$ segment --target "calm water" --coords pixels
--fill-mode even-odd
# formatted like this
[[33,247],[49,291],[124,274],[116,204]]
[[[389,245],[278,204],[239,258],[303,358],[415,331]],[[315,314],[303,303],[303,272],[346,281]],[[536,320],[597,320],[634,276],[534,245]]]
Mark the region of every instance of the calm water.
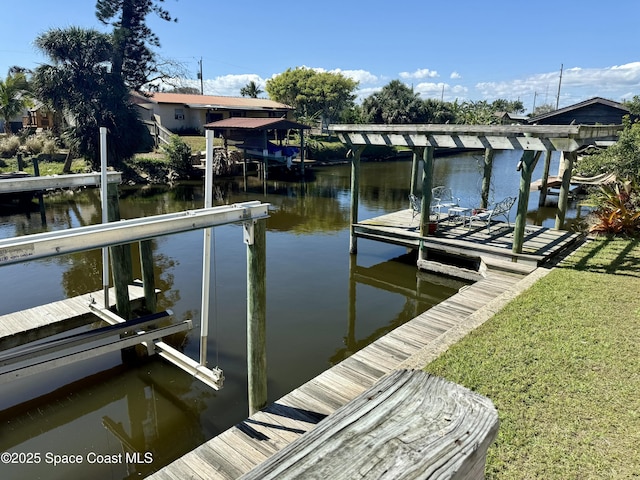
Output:
[[[40,453],[40,464],[25,467],[0,463],[0,478],[139,478],[159,468],[246,417],[246,252],[240,225],[215,228],[214,280],[209,336],[209,365],[220,365],[226,377],[224,389],[216,393],[169,364],[155,359],[124,365],[118,353],[3,386],[0,401],[0,451]],[[267,289],[268,379],[269,399],[273,401],[380,336],[458,291],[464,283],[431,275],[417,275],[414,261],[403,248],[361,240],[356,262],[348,255],[349,166],[315,168],[315,179],[303,183],[271,180],[265,193],[261,182],[250,176],[246,191],[242,182],[226,180],[215,185],[215,201],[221,204],[257,199],[272,204],[267,225]],[[0,268],[0,315],[101,288],[101,258],[99,250]],[[158,308],[173,310],[176,320],[193,319],[195,328],[181,341],[181,348],[193,358],[198,358],[202,259],[202,231],[157,238],[154,242],[157,286],[161,291]],[[410,162],[362,164],[360,216],[365,218],[407,207]],[[121,188],[121,218],[133,218],[201,207],[204,201],[201,181],[170,188]],[[80,193],[60,195],[46,199],[47,230],[62,229],[97,223],[101,219],[97,190],[86,190]],[[466,156],[436,160],[435,183],[449,185],[465,206],[480,203],[481,157]],[[495,201],[518,192],[517,158],[507,152],[496,155],[492,196]],[[35,233],[43,230],[38,212],[28,216],[22,213],[0,216],[0,238]],[[553,226],[553,209],[529,211],[530,222]],[[52,466],[53,455],[81,455],[82,464]],[[140,464],[121,462],[117,454],[140,452]],[[531,206],[537,206],[537,193],[531,194]]]

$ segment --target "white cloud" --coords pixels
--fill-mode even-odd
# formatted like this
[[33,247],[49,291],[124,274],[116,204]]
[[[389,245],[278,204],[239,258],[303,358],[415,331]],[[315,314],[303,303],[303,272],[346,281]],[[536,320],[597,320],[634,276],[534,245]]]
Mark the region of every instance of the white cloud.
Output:
[[455,71],[450,74],[450,79],[461,79],[462,77],[463,76],[456,71]]
[[453,101],[456,99],[461,99],[466,97],[468,93],[468,88],[462,85],[452,85],[442,82],[435,83],[431,82],[422,82],[415,86],[414,90],[419,93],[424,98],[444,99],[444,101]]
[[366,70],[348,70],[334,69],[329,71],[331,73],[337,73],[341,74],[346,77],[359,82],[360,85],[367,84],[374,84],[379,81],[379,77]]
[[408,72],[399,72],[399,76],[404,79],[418,79],[431,78],[435,78],[439,77],[438,71],[434,71],[427,69],[419,69],[412,73]]
[[[640,61],[626,64],[601,68],[589,68],[573,67],[563,70],[560,97],[560,107],[596,96],[600,96],[619,101],[628,97],[629,91],[640,90]],[[536,104],[549,103],[555,104],[560,80],[560,70],[552,72],[532,75],[524,78],[497,82],[480,82],[474,86],[483,97],[489,99],[501,98],[514,99],[532,99],[536,96]]]

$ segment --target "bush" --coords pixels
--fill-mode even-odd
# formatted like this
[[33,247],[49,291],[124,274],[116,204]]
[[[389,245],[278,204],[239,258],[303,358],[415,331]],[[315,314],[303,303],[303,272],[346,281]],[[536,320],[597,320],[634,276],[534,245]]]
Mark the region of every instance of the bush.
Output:
[[178,178],[187,178],[191,173],[192,168],[191,161],[191,147],[186,143],[177,135],[172,135],[170,138],[170,144],[164,147],[167,156],[167,160],[170,168],[175,173]]
[[16,136],[10,136],[0,141],[0,157],[5,158],[10,158],[15,157],[20,147],[20,139]]
[[38,136],[31,136],[25,140],[25,145],[27,152],[34,156],[39,154],[42,152],[44,145],[44,141],[42,137]]

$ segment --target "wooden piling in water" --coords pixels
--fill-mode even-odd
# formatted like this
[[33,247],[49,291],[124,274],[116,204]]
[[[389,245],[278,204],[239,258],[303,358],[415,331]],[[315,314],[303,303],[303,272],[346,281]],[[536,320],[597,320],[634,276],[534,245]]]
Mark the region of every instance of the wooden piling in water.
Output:
[[267,378],[266,355],[266,220],[257,220],[251,225],[244,227],[249,230],[253,229],[253,233],[247,241],[247,347],[249,415],[252,415],[267,405]]
[[[133,282],[132,261],[130,244],[110,247],[110,256],[113,280],[116,294],[116,305],[118,313],[122,318],[131,319],[131,307],[128,292],[128,285]],[[118,191],[118,186],[114,184],[109,184],[107,188],[108,192],[108,206],[109,222],[119,221],[120,217]]]
[[489,196],[491,181],[492,170],[493,160],[495,153],[494,149],[488,148],[485,151],[483,169],[482,194],[481,192],[481,208],[488,208],[489,200]]
[[157,308],[156,303],[154,268],[152,244],[152,240],[146,240],[139,242],[141,268],[143,283],[146,309],[151,313],[155,313]]

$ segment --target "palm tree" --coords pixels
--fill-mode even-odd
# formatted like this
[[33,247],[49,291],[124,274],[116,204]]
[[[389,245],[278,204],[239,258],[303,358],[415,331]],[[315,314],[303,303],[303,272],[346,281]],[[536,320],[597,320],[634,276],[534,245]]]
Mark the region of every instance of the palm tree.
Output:
[[243,97],[247,97],[256,98],[263,92],[256,83],[255,81],[250,81],[245,87],[241,88],[240,92]]
[[11,135],[10,120],[21,113],[23,109],[31,104],[28,90],[29,86],[25,74],[21,72],[14,73],[10,72],[4,81],[0,79],[0,119],[4,120],[5,132]]

